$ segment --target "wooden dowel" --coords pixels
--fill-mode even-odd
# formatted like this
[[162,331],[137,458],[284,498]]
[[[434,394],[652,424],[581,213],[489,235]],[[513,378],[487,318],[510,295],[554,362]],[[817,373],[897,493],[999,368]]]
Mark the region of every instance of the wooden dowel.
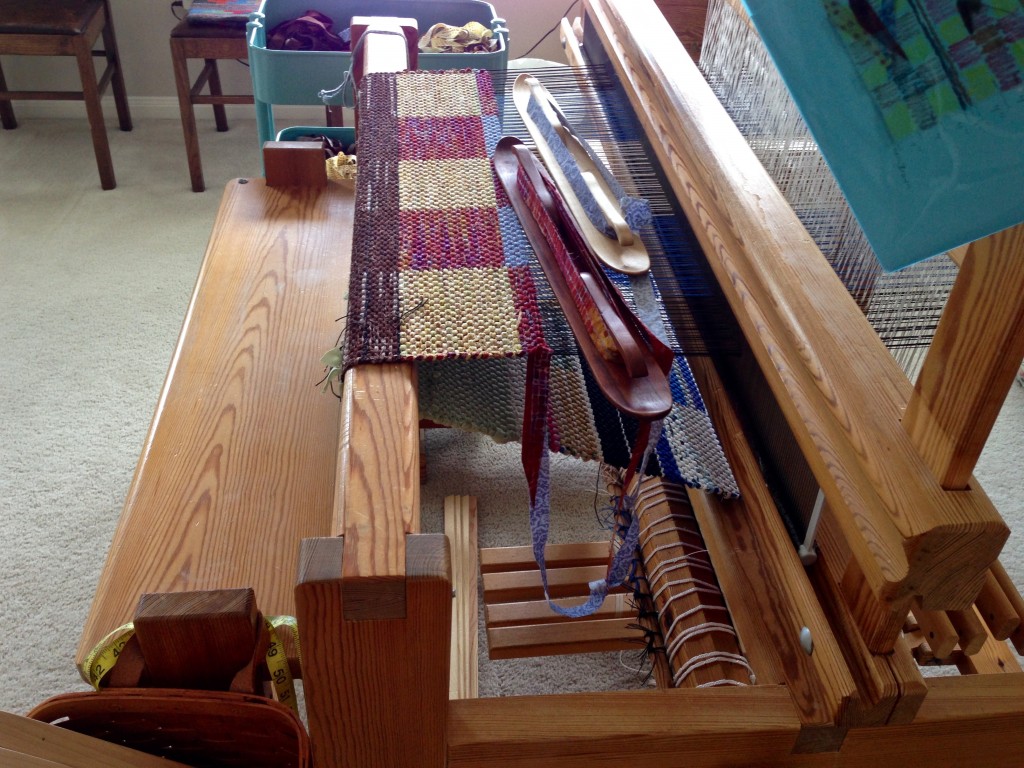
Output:
[[997,560],[991,565],[990,570],[1002,591],[1020,620],[1020,624],[1011,634],[1009,638],[1018,653],[1024,654],[1024,600],[1001,563]]
[[1020,626],[1021,620],[991,569],[986,575],[984,584],[975,604],[982,617],[996,640],[1007,640]]
[[963,653],[967,655],[974,655],[980,651],[988,637],[988,632],[973,607],[971,609],[959,611],[949,611],[947,615],[955,628],[959,639],[958,643]]
[[923,636],[937,658],[945,658],[951,653],[959,641],[959,637],[955,627],[945,612],[941,611],[931,611],[922,609],[919,602],[915,601],[913,613],[919,625]]

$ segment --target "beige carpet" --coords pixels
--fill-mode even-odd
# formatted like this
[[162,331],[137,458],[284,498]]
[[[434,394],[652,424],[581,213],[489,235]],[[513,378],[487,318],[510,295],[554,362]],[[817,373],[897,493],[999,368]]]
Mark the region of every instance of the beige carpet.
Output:
[[[0,623],[5,631],[0,709],[21,713],[50,695],[84,688],[73,666],[74,653],[103,559],[147,429],[225,182],[234,177],[258,175],[255,125],[243,122],[224,135],[215,133],[210,122],[200,126],[208,193],[190,192],[180,127],[176,121],[140,121],[132,134],[110,129],[119,188],[101,193],[85,122],[74,120],[25,120],[20,130],[0,132]],[[439,531],[442,498],[451,492],[478,495],[482,545],[527,543],[524,494],[516,447],[497,446],[478,436],[436,430],[427,442],[431,480],[424,492],[424,527]],[[616,655],[482,664],[481,687],[486,695],[642,685]],[[1019,468],[1024,451],[1024,389],[1015,387],[977,474],[1013,527],[1024,524],[1024,479]],[[563,511],[553,533],[561,541],[596,537],[593,512],[594,466],[559,460],[556,507]],[[1024,551],[1016,533],[1004,558],[1018,584],[1024,584]]]

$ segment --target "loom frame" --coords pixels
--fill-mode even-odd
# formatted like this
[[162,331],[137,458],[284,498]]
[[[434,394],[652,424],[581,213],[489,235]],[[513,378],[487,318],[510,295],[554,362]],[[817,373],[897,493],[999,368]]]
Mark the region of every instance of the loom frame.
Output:
[[[895,667],[908,659],[902,648],[883,662],[898,690],[885,705],[886,717],[878,724],[866,725],[876,703],[867,700],[825,630],[807,675],[783,673],[785,686],[760,685],[744,689],[679,690],[451,700],[442,692],[427,709],[432,718],[445,709],[443,732],[430,735],[431,753],[447,755],[438,765],[602,765],[639,756],[670,765],[867,765],[899,749],[911,765],[929,765],[940,755],[967,748],[983,733],[991,740],[979,763],[995,765],[1024,752],[1024,738],[1013,735],[1024,716],[1024,675],[977,675],[924,682]],[[779,318],[790,349],[781,352],[804,362],[786,365],[769,357],[763,364],[776,369],[780,397],[814,402],[800,382],[793,386],[785,373],[788,368],[798,378],[816,365],[814,348],[834,344],[828,323],[808,344],[800,313],[784,300],[788,287],[779,288],[767,275],[788,263],[786,249],[814,260],[814,250],[790,224],[767,227],[768,257],[760,257],[745,245],[734,207],[715,210],[723,193],[751,195],[761,216],[771,206],[785,205],[735,144],[738,133],[721,124],[722,116],[699,90],[699,76],[651,2],[630,4],[588,0],[585,20],[598,30],[641,113],[660,140],[661,159],[670,161],[673,182],[703,226],[701,240],[720,260],[721,281],[740,286],[767,286],[767,292],[753,298],[740,292],[736,303],[755,319],[746,321],[756,334],[771,326],[760,319],[769,308],[789,305],[793,314]],[[853,328],[840,335],[854,350],[870,349],[875,372],[884,385],[887,408],[911,398],[909,384],[891,360],[819,253],[809,286],[828,297],[828,308]],[[381,531],[398,531],[411,520],[407,515],[386,523],[386,508],[376,505],[374,519],[346,520],[343,531],[367,549],[362,563],[395,564],[356,572],[345,555],[339,565],[351,568],[336,584],[340,593],[386,582],[391,590],[400,582],[402,535],[379,539]],[[371,421],[362,410],[370,389],[393,385],[409,404],[416,387],[411,366],[385,366],[375,384],[361,384],[362,368],[351,371],[342,434],[359,435],[358,424]],[[967,502],[989,539],[975,551],[957,553],[979,574],[984,571],[1006,537],[979,487]],[[729,160],[701,179],[683,157],[705,157],[699,145],[713,133],[730,137]],[[349,493],[362,449],[379,456],[384,444],[374,440],[371,446],[350,442],[340,478],[343,497]],[[979,669],[1004,670],[1017,666],[1007,647],[993,642],[979,658]],[[842,486],[857,479],[834,478],[830,506],[833,540],[843,540],[851,525],[835,524]],[[853,553],[850,558],[837,586],[859,588],[866,599],[887,597],[880,585],[851,580]],[[691,499],[710,523],[731,516],[720,501],[693,493]],[[351,734],[348,744],[364,765],[392,764]],[[793,560],[769,532],[761,531],[762,558]],[[390,452],[393,466],[414,467],[414,446],[404,439]],[[809,421],[835,419],[834,409],[811,402]],[[849,458],[848,448],[832,449],[811,439],[805,450]],[[701,365],[705,392],[720,393],[711,364]],[[970,601],[977,595],[974,583],[937,600]],[[666,77],[663,63],[684,58],[682,78]],[[677,129],[663,116],[682,112],[695,121]],[[746,481],[756,485],[756,470],[740,450]],[[923,499],[942,494],[928,478],[921,479]],[[795,612],[817,614],[812,591]],[[404,410],[393,424],[408,436],[410,413]],[[892,624],[875,615],[879,643]],[[355,694],[348,685],[351,701],[375,695],[370,686]],[[920,457],[906,439],[899,444],[916,464]],[[788,407],[797,422],[808,412],[799,403]],[[450,648],[434,648],[434,659],[442,663]],[[760,509],[751,527],[770,525]],[[719,398],[732,434],[726,395]],[[724,181],[708,180],[714,171],[726,171]],[[341,754],[325,759],[339,765],[348,762]],[[325,728],[336,729],[343,718],[333,717]],[[409,543],[415,540],[414,527],[406,527]],[[872,623],[854,615],[862,630]],[[424,733],[420,729],[409,739],[419,743]],[[347,685],[336,677],[327,687]],[[804,281],[787,274],[805,292]],[[642,44],[631,31],[643,29]],[[319,727],[310,723],[315,745]],[[368,532],[379,534],[369,547]]]

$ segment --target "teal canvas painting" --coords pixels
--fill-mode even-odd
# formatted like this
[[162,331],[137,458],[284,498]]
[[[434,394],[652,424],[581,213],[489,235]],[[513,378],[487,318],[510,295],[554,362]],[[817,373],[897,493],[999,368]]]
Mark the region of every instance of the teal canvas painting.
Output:
[[751,17],[883,267],[892,271],[1024,221],[1024,0],[744,0]]

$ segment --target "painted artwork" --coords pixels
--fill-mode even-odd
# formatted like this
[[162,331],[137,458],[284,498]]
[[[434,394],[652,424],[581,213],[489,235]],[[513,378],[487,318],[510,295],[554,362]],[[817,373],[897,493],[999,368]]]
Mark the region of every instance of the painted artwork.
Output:
[[1024,221],[1024,0],[746,0],[747,9],[884,268],[896,269]]

